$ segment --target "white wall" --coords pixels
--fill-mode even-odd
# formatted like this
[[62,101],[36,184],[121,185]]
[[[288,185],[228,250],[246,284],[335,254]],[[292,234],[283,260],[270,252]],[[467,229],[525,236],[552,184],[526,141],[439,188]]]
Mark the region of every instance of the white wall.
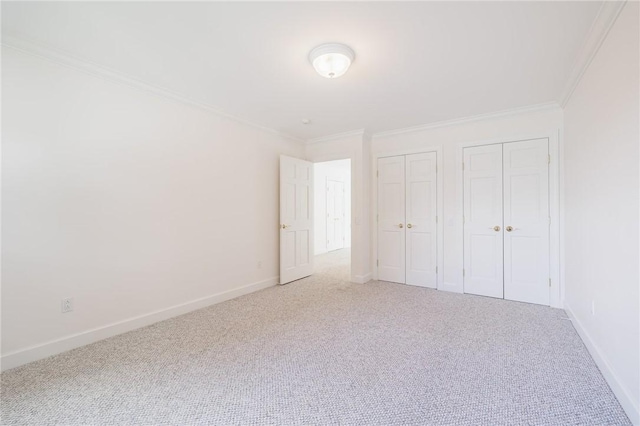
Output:
[[329,179],[341,181],[345,183],[345,212],[344,233],[345,237],[344,248],[350,247],[351,243],[351,167],[349,159],[324,162],[314,163],[314,194],[315,198],[314,203],[314,254],[316,255],[328,252],[327,251],[327,188],[326,184]]
[[639,346],[639,208],[639,89],[639,3],[628,2],[565,107],[565,275],[566,285],[565,306],[574,318],[574,322],[623,406],[636,424],[640,423],[637,404],[640,399]]
[[[223,293],[223,298],[276,283],[278,272],[278,154],[303,157],[301,144],[214,114],[27,55],[3,47],[3,125],[2,346],[3,368],[91,341],[86,335],[71,342],[37,348],[33,347],[155,312],[178,305]],[[75,311],[61,314],[61,298],[74,297]],[[127,327],[119,324],[116,328],[123,332]]]
[[[544,137],[550,134],[557,134],[562,127],[562,110],[558,107],[551,107],[538,110],[497,116],[462,122],[444,126],[431,127],[388,135],[373,135],[372,156],[401,154],[410,152],[431,151],[435,148],[441,148],[443,157],[443,170],[438,172],[438,179],[444,179],[444,284],[443,289],[462,293],[461,271],[463,266],[461,254],[462,238],[462,207],[460,202],[461,196],[457,183],[457,174],[461,171],[461,166],[456,159],[456,150],[460,143],[479,141],[505,141],[516,140],[526,137]],[[372,247],[372,257],[375,263],[375,247]],[[375,210],[373,204],[370,209]]]

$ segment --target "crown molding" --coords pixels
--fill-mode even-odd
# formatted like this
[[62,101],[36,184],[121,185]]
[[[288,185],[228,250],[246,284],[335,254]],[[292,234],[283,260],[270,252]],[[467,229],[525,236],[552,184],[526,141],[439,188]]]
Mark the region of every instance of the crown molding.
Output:
[[171,91],[125,74],[74,56],[49,46],[22,38],[12,36],[2,35],[1,45],[26,54],[44,59],[59,65],[79,71],[115,83],[120,84],[143,91],[186,105],[197,108],[255,129],[263,131],[299,143],[304,143],[303,139],[299,138],[227,113],[214,106],[194,100]]
[[332,141],[348,137],[359,136],[365,136],[365,128],[346,132],[344,132],[330,135],[311,139],[308,139],[306,142],[307,145],[326,142]]
[[505,110],[455,119],[436,122],[417,126],[409,127],[374,133],[373,138],[393,136],[403,134],[416,132],[457,125],[490,119],[524,114],[533,112],[557,109],[561,107],[555,102],[550,102]]
[[559,99],[559,104],[563,109],[568,102],[584,74],[606,38],[610,30],[627,2],[627,0],[621,1],[603,1],[596,17],[593,22],[581,49],[575,61],[569,78]]

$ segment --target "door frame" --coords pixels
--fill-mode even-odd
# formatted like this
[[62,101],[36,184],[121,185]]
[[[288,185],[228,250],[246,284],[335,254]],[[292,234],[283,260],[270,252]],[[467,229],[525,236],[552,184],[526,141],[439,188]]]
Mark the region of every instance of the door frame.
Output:
[[425,153],[436,153],[436,165],[437,169],[436,180],[437,196],[436,194],[437,214],[438,219],[436,224],[437,246],[437,289],[442,290],[444,286],[444,209],[443,148],[440,146],[429,146],[421,148],[409,150],[395,151],[381,151],[372,156],[372,179],[376,184],[371,185],[372,213],[373,213],[371,221],[372,225],[371,246],[372,273],[374,281],[378,279],[377,255],[378,251],[378,234],[377,229],[378,201],[377,197],[378,191],[378,182],[377,178],[378,166],[378,159],[389,157],[402,156]]
[[551,280],[550,291],[550,307],[563,308],[564,284],[561,272],[561,245],[560,181],[560,140],[558,128],[546,132],[494,139],[462,142],[457,144],[455,153],[456,175],[456,221],[459,231],[458,235],[460,239],[457,262],[458,266],[456,275],[458,279],[456,287],[448,286],[448,290],[463,293],[463,270],[464,248],[463,200],[464,196],[463,167],[463,149],[468,147],[509,143],[540,139],[548,139],[550,160],[549,169],[549,212],[551,220],[550,229],[550,260],[550,267],[549,272]]
[[[357,183],[354,174],[354,170],[356,157],[352,155],[345,155],[341,153],[336,153],[334,154],[329,154],[313,156],[305,155],[306,161],[312,162],[314,166],[318,163],[328,162],[342,160],[350,160],[349,169],[351,184],[351,198],[348,200],[350,204],[350,216],[345,218],[345,220],[349,220],[350,238],[350,255],[349,274],[351,282],[363,283],[369,280],[363,280],[363,278],[354,274],[354,264],[356,253],[354,250],[354,238],[356,238],[355,219],[354,206],[358,200],[356,199]],[[314,225],[314,233],[315,231],[315,223]]]

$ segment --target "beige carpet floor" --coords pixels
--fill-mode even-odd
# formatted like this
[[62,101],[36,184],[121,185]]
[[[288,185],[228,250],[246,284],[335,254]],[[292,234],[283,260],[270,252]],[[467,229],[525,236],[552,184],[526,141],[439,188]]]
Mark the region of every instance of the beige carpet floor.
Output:
[[355,284],[348,282],[348,250],[320,256],[316,275],[285,286],[277,286],[2,373],[2,424],[24,425],[79,424],[114,425],[260,425],[275,424],[419,425],[625,425],[630,423],[563,311],[539,306],[381,282]]

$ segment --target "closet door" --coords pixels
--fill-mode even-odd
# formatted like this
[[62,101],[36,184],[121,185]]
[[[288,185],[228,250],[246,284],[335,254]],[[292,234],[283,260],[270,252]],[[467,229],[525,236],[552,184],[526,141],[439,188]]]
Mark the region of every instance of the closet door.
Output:
[[436,152],[420,154],[407,155],[405,163],[406,167],[406,205],[405,209],[406,219],[406,284],[433,288],[437,288],[437,276],[436,272],[437,260],[436,204],[437,200],[436,167]]
[[464,234],[463,238],[464,250],[464,275],[463,282],[464,292],[474,294],[499,298],[503,298],[503,193],[502,170],[502,144],[464,148],[464,200]]
[[380,158],[378,164],[378,280],[405,283],[405,160],[404,156]]
[[505,227],[504,240],[504,298],[512,300],[549,305],[549,191],[548,168],[548,139],[505,143],[503,150],[504,162],[504,223]]

